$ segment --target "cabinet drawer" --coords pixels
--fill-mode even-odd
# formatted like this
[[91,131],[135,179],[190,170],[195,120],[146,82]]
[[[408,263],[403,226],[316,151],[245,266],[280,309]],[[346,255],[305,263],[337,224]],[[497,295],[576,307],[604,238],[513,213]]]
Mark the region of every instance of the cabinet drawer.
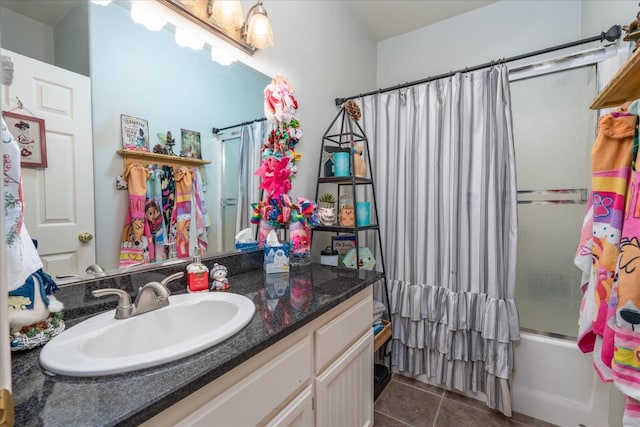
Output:
[[371,329],[373,313],[372,304],[372,298],[370,294],[363,299],[331,321],[317,330],[315,334],[316,353],[315,362],[315,372],[318,373],[323,369],[366,331]]
[[241,426],[252,426],[257,424],[311,378],[311,368],[312,346],[311,338],[307,336],[273,360],[260,368],[253,374],[242,380],[228,390],[194,412],[176,425],[183,426],[207,426],[218,425]]

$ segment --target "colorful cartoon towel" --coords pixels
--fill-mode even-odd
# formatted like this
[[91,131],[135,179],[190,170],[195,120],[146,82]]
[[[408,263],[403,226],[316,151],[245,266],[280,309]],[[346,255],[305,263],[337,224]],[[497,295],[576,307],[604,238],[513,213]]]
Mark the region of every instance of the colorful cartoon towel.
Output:
[[162,189],[161,178],[163,174],[163,170],[155,167],[149,174],[149,178],[147,182],[145,213],[145,217],[151,236],[154,249],[154,257],[150,261],[160,261],[166,259],[164,247],[166,235],[166,230],[162,208]]
[[[610,114],[602,117],[599,122],[598,133],[592,152],[592,189],[587,214],[584,221],[581,239],[575,259],[575,263],[583,272],[583,296],[579,321],[578,346],[584,352],[594,351],[594,364],[598,373],[603,381],[611,381],[610,363],[613,350],[613,334],[608,322],[614,312],[609,307],[621,236],[627,191],[630,177],[633,138],[635,129],[635,116],[618,116]],[[607,339],[603,343],[602,338],[606,333]]]
[[165,225],[168,229],[171,223],[173,210],[175,202],[175,183],[173,173],[173,167],[164,165],[162,168],[163,173],[161,178],[162,196],[162,209]]
[[3,148],[3,174],[4,190],[3,195],[5,203],[4,220],[4,225],[6,237],[6,273],[8,288],[11,291],[21,287],[32,274],[43,267],[36,249],[26,227],[23,223],[23,212],[24,208],[21,177],[20,156],[20,150],[16,141],[8,130],[4,119],[2,119],[1,129]]
[[186,167],[180,167],[174,170],[175,192],[175,204],[172,214],[171,227],[175,232],[176,251],[178,258],[188,258],[190,255],[190,243],[189,239],[191,223],[191,197],[193,178],[193,174],[191,170]]
[[210,225],[210,221],[204,197],[202,177],[198,169],[193,169],[193,178],[192,201],[191,211],[192,211],[192,218],[195,218],[195,227],[193,220],[190,229],[190,242],[198,242],[199,252],[200,255],[206,254],[208,243],[207,229]]
[[149,174],[146,168],[139,164],[129,164],[124,176],[128,183],[129,195],[129,205],[126,216],[125,223],[122,235],[119,267],[125,267],[139,263],[149,263],[153,255],[153,248],[150,231],[145,219],[146,184]]

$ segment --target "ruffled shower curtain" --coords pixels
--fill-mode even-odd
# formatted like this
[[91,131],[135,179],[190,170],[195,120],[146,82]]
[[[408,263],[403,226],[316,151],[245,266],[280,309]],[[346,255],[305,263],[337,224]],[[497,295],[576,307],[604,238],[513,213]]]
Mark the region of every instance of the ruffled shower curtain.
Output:
[[507,67],[502,65],[413,86],[405,90],[377,94],[359,99],[363,115],[361,122],[370,144],[373,178],[375,182],[393,325],[392,369],[410,376],[427,375],[431,381],[465,392],[483,392],[488,406],[511,416],[510,378],[513,368],[513,341],[519,339],[519,323],[514,299],[515,285],[517,229],[516,179],[509,84]]

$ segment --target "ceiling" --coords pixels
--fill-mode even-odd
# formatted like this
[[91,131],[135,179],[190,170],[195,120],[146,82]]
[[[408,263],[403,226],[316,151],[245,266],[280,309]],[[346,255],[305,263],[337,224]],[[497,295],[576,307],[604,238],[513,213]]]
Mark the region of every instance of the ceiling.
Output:
[[[347,3],[357,17],[363,24],[374,40],[379,41],[415,30],[436,22],[494,3],[497,0],[348,0]],[[79,0],[59,0],[44,2],[33,2],[22,0],[2,0],[2,6],[51,26],[56,25],[72,5]]]
[[348,0],[348,4],[364,25],[375,40],[379,41],[415,30],[434,23],[496,2],[496,0],[376,0]]
[[11,10],[22,15],[30,17],[35,20],[54,27],[66,14],[73,4],[80,0],[58,0],[45,2],[35,2],[23,0],[1,0],[1,6]]

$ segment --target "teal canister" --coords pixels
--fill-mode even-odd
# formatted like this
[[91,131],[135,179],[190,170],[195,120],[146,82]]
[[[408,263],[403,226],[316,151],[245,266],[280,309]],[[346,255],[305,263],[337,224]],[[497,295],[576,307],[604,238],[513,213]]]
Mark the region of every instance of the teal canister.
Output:
[[333,152],[334,166],[334,176],[341,177],[350,176],[350,152]]

